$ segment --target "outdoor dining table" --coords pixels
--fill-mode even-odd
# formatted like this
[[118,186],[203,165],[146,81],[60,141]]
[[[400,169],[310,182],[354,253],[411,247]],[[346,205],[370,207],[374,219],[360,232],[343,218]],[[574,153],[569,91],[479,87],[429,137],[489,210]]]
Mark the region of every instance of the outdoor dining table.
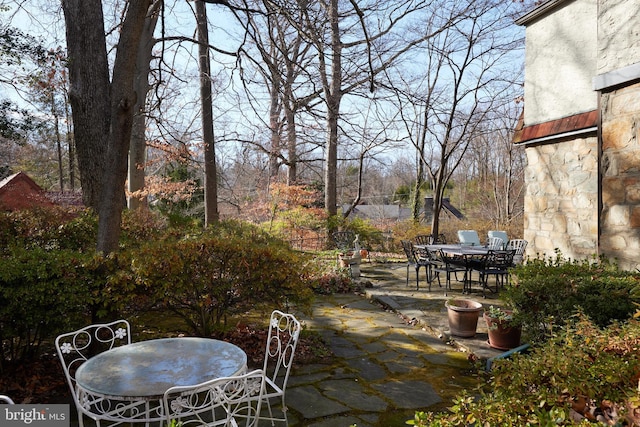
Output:
[[488,247],[480,246],[465,245],[455,244],[434,244],[430,245],[413,245],[417,248],[426,248],[430,250],[441,250],[445,253],[449,255],[456,256],[479,256],[486,255],[490,249]]
[[463,283],[463,293],[471,293],[471,283],[472,285],[471,275],[474,265],[474,261],[478,261],[488,254],[491,249],[484,246],[480,246],[456,244],[433,244],[429,245],[413,245],[417,248],[428,249],[431,251],[436,251],[440,250],[446,255],[450,257],[451,263],[464,267],[466,270]]
[[212,379],[236,375],[246,370],[247,356],[243,350],[231,343],[214,339],[189,337],[158,339],[138,342],[111,349],[90,358],[79,367],[76,373],[76,384],[79,400],[83,405],[82,410],[90,416],[94,414],[101,418],[136,423],[163,422],[162,400],[164,392],[172,386],[195,385]]

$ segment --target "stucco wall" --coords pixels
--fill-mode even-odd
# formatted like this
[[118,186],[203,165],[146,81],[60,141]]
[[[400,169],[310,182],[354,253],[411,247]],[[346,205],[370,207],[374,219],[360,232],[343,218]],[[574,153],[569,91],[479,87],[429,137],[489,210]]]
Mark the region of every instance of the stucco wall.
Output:
[[528,147],[526,151],[528,163],[525,172],[526,191],[525,204],[524,238],[529,241],[527,255],[531,257],[542,256],[554,256],[556,249],[560,249],[563,255],[572,258],[581,258],[588,257],[596,253],[598,216],[597,139],[595,136],[568,141],[558,144],[548,144]]
[[525,88],[525,100],[524,121],[527,126],[597,109],[597,96],[592,87],[592,79],[596,72],[597,40],[597,0],[575,0],[566,2],[551,14],[528,24],[526,29]]
[[640,15],[637,3],[617,0],[600,0],[598,22],[598,46],[597,73],[602,74],[640,62]]

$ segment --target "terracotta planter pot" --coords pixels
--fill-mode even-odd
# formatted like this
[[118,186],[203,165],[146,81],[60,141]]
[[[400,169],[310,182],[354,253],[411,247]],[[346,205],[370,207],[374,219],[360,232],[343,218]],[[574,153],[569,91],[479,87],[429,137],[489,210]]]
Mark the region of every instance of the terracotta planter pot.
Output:
[[483,309],[482,304],[475,301],[462,299],[452,299],[454,300],[449,300],[444,304],[447,308],[450,333],[452,335],[460,337],[475,337],[478,320],[480,313]]
[[517,347],[520,345],[521,335],[521,328],[518,326],[511,326],[506,322],[497,320],[489,317],[485,311],[484,316],[488,328],[489,344],[492,347],[500,350],[509,350]]

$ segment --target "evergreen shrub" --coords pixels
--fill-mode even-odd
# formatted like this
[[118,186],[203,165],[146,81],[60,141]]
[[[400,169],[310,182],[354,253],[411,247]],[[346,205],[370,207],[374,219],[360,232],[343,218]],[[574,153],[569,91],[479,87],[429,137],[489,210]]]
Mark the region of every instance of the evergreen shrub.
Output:
[[614,322],[605,328],[600,328],[584,315],[578,314],[545,343],[532,347],[528,353],[516,354],[507,359],[496,360],[486,382],[480,385],[474,396],[466,390],[457,397],[446,413],[416,412],[414,419],[406,422],[411,425],[422,426],[549,426],[638,425],[640,404],[639,393],[637,389],[640,372],[640,356],[637,350],[640,340],[640,323],[635,318],[623,323]]
[[193,334],[207,336],[224,327],[228,315],[237,316],[260,306],[288,309],[291,305],[301,310],[308,308],[313,294],[307,281],[310,275],[309,257],[303,253],[294,251],[283,241],[270,236],[256,227],[241,222],[225,221],[209,228],[203,232],[195,232],[177,240],[155,240],[123,255],[129,265],[120,274],[113,276],[105,292],[114,300],[120,295],[129,296],[119,303],[170,311],[182,318]]
[[571,317],[580,311],[593,320],[597,326],[604,327],[617,320],[628,320],[635,311],[634,296],[640,282],[640,273],[636,271],[626,271],[619,269],[616,264],[604,258],[595,258],[583,260],[572,260],[564,258],[558,251],[555,257],[532,259],[514,270],[510,284],[501,296],[516,312],[516,319],[523,327],[529,342],[537,342],[548,339],[556,328],[564,326]]

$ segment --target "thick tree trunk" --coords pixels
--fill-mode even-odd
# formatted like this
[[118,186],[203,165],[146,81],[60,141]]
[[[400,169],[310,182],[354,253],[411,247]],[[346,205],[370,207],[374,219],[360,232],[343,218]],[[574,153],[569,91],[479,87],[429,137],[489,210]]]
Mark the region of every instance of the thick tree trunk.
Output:
[[112,97],[110,113],[111,123],[107,156],[107,168],[104,177],[102,195],[99,212],[99,221],[97,251],[105,253],[116,251],[118,247],[122,211],[125,199],[124,186],[127,175],[127,159],[132,129],[134,109],[137,99],[134,89],[134,80],[136,73],[136,60],[145,19],[149,10],[152,0],[131,0],[123,23],[114,64],[111,92]]
[[72,193],[75,189],[75,170],[76,166],[75,162],[76,156],[75,144],[71,127],[72,120],[71,119],[71,113],[69,107],[68,96],[65,96],[66,99],[65,104],[66,133],[66,139],[68,150],[68,157],[69,179],[69,188]]
[[331,86],[326,94],[327,110],[327,136],[325,170],[325,209],[330,216],[335,216],[337,213],[337,158],[338,136],[338,123],[342,93],[342,78],[341,59],[342,47],[340,39],[339,29],[338,0],[331,0],[329,6],[329,13],[331,29],[331,45],[332,49],[331,78]]
[[[134,108],[134,119],[129,151],[128,182],[128,191],[133,193],[144,189],[145,183],[146,141],[146,111],[145,107],[147,94],[150,88],[148,78],[150,71],[150,64],[152,57],[152,51],[155,41],[153,35],[158,19],[158,12],[146,17],[138,52],[134,88],[138,95],[136,104]],[[146,206],[146,198],[128,195],[128,209],[137,209]]]
[[83,200],[86,205],[97,210],[100,203],[110,124],[110,88],[103,15],[101,0],[62,0],[62,6],[65,16],[70,85],[69,98],[72,108],[76,151],[83,193]]

